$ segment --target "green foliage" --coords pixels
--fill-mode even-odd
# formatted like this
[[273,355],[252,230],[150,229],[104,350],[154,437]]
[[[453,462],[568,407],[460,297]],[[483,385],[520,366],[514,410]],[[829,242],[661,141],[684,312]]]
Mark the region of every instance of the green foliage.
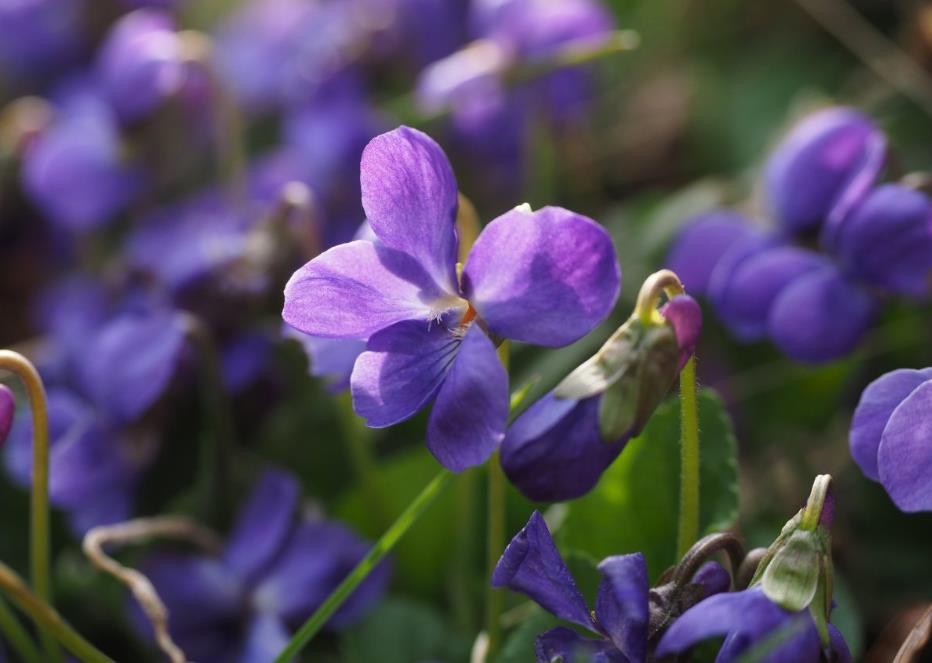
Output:
[[519,626],[513,630],[507,639],[495,663],[526,663],[533,658],[534,644],[537,636],[545,631],[558,625],[558,621],[548,613],[534,605],[521,621]]
[[[563,548],[583,550],[595,558],[640,551],[645,555],[651,577],[656,578],[668,567],[674,563],[679,502],[679,408],[674,399],[659,408],[641,435],[630,442],[616,462],[605,472],[596,488],[588,495],[568,505],[568,515],[559,533]],[[703,532],[725,529],[736,520],[738,509],[736,443],[729,418],[719,397],[707,389],[699,393],[699,412],[702,452],[700,471],[701,508],[700,523]]]

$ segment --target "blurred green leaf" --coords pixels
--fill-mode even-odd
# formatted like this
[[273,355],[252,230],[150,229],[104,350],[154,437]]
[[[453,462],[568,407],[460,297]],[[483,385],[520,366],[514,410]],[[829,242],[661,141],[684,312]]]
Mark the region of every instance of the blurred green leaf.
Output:
[[529,613],[511,633],[506,640],[500,654],[495,658],[495,663],[526,663],[534,658],[535,642],[538,635],[558,624],[557,619],[535,605]]
[[426,663],[430,661],[463,661],[468,659],[470,644],[468,639],[454,633],[441,617],[428,606],[413,601],[401,599],[390,599],[383,602],[368,615],[365,620],[342,636],[341,643],[346,663]]
[[[656,578],[675,561],[676,536],[679,505],[680,429],[679,402],[671,398],[659,408],[642,434],[630,442],[616,462],[605,472],[596,488],[589,495],[569,504],[569,513],[558,535],[564,549],[582,550],[598,559],[611,555],[641,551],[645,555],[651,577]],[[700,468],[701,511],[700,520],[703,533],[729,527],[738,515],[736,443],[730,420],[719,397],[707,389],[698,394],[702,452]]]

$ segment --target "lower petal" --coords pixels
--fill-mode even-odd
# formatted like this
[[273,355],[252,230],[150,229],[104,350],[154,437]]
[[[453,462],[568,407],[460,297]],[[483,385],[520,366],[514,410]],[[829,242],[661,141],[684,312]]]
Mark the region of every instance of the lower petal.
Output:
[[354,410],[365,419],[368,426],[376,428],[391,426],[415,414],[431,399],[439,388],[456,357],[461,342],[443,324],[412,320],[398,323],[372,336],[365,351],[357,359],[350,379]]
[[440,388],[428,423],[427,446],[440,463],[452,471],[460,471],[483,463],[499,446],[504,436],[509,410],[508,377],[493,344],[477,324],[472,324],[467,330],[455,359]]
[[646,561],[641,553],[608,557],[597,566],[603,580],[599,586],[596,607],[596,614],[600,624],[617,647],[627,658],[630,663],[644,663],[647,657],[649,610],[648,592],[649,586]]
[[894,502],[900,509],[907,512],[928,511],[932,510],[932,414],[932,379],[913,390],[893,412],[884,430],[878,452],[878,460],[880,480]]
[[570,628],[564,627],[557,627],[538,636],[535,643],[535,652],[538,663],[551,663],[556,660],[565,663],[629,663],[608,641],[585,638]]
[[238,663],[267,663],[276,659],[289,642],[291,636],[283,622],[277,617],[270,614],[258,613],[251,619]]
[[875,316],[876,304],[872,297],[847,282],[834,267],[827,267],[797,279],[780,294],[770,311],[768,327],[772,339],[780,349],[790,357],[799,361],[813,364],[831,361],[845,356],[855,348]]
[[614,461],[626,443],[627,439],[606,444],[600,433],[598,420],[599,398],[595,397],[581,401],[558,399],[551,392],[535,403],[515,420],[507,432],[501,448],[501,464],[510,481],[529,499],[537,501],[563,501],[580,497],[592,489],[605,469]]

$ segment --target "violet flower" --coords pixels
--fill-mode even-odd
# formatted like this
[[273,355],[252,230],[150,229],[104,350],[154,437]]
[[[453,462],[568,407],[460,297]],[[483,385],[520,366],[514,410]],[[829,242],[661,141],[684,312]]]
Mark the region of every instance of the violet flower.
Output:
[[6,385],[0,384],[0,448],[4,445],[12,427],[15,413],[15,399],[13,393]]
[[[743,653],[771,638],[785,633],[786,638],[777,642],[764,657],[754,659],[764,663],[780,663],[788,661],[795,663],[821,663],[825,661],[818,631],[808,610],[792,612],[780,607],[769,599],[758,584],[742,591],[716,594],[690,608],[673,623],[662,637],[655,652],[658,657],[670,656],[686,651],[703,640],[724,636],[725,640],[716,658],[716,663],[727,663],[740,659]],[[842,636],[835,626],[829,624],[830,656],[827,663],[851,663],[851,656]]]
[[[244,505],[220,555],[165,553],[152,554],[139,568],[149,578],[169,612],[169,628],[173,638],[190,659],[205,663],[266,663],[274,659],[290,640],[291,630],[310,616],[368,551],[368,544],[340,523],[299,516],[299,485],[293,477],[277,470],[264,472]],[[389,568],[384,562],[374,570],[329,621],[330,628],[340,628],[354,621],[378,600],[388,582]],[[140,615],[136,622],[141,630],[148,631],[148,623]]]
[[886,374],[871,383],[863,392],[852,421],[849,440],[852,456],[867,477],[882,484],[898,508],[906,512],[932,511],[932,450],[929,443],[932,432],[932,367],[921,370],[899,369]]
[[[599,413],[602,394],[579,400],[558,397],[551,391],[518,416],[508,429],[501,447],[501,465],[510,481],[528,498],[537,501],[563,501],[577,498],[587,493],[622,451],[629,440],[637,435],[646,423],[646,418],[636,419],[626,431],[615,439],[605,439],[600,427]],[[680,354],[678,368],[673,374],[673,378],[694,352],[701,326],[701,312],[696,301],[684,294],[671,299],[661,311],[673,327]],[[670,387],[668,383],[658,386],[661,399]],[[641,385],[646,390],[654,385]],[[631,398],[637,398],[637,393],[631,393]]]
[[327,338],[368,339],[367,349],[356,361],[351,380],[354,408],[370,427],[386,427],[408,418],[434,399],[426,445],[442,464],[455,472],[483,462],[501,443],[508,414],[508,378],[494,347],[503,337],[548,346],[562,346],[583,336],[608,314],[618,294],[620,273],[608,233],[591,220],[561,208],[548,207],[535,212],[521,206],[491,222],[476,241],[459,277],[457,270],[458,240],[456,231],[457,189],[452,169],[440,147],[422,132],[403,127],[373,139],[362,155],[362,202],[377,242],[355,241],[329,249],[296,272],[285,288],[284,320],[305,334]]
[[[648,637],[651,614],[647,568],[643,555],[639,553],[607,557],[597,566],[602,578],[599,585],[594,610],[590,611],[570,572],[556,547],[543,517],[536,510],[523,529],[518,532],[506,548],[493,573],[492,584],[496,587],[505,587],[526,595],[556,617],[581,627],[597,637],[586,637],[574,630],[561,625],[538,636],[535,648],[536,658],[539,663],[561,660],[569,663],[597,662],[602,663],[646,663],[649,649]],[[700,586],[699,597],[727,590],[731,579],[721,566],[711,563],[700,569],[693,581]]]
[[26,75],[47,73],[66,63],[80,52],[83,40],[82,12],[86,7],[86,0],[31,0],[27,2],[3,2],[0,6],[0,69],[19,75]]
[[128,122],[138,120],[150,114],[167,99],[181,90],[186,76],[182,59],[181,44],[170,14],[156,9],[140,9],[124,16],[113,25],[98,54],[97,71],[105,95],[121,119]]

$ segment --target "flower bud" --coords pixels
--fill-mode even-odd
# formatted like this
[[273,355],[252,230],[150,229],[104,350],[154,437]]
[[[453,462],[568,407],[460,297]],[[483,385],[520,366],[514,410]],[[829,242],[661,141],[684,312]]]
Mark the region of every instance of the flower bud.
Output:
[[9,388],[5,385],[0,384],[0,447],[4,444],[9,434],[12,427],[15,411],[15,400],[13,394]]

